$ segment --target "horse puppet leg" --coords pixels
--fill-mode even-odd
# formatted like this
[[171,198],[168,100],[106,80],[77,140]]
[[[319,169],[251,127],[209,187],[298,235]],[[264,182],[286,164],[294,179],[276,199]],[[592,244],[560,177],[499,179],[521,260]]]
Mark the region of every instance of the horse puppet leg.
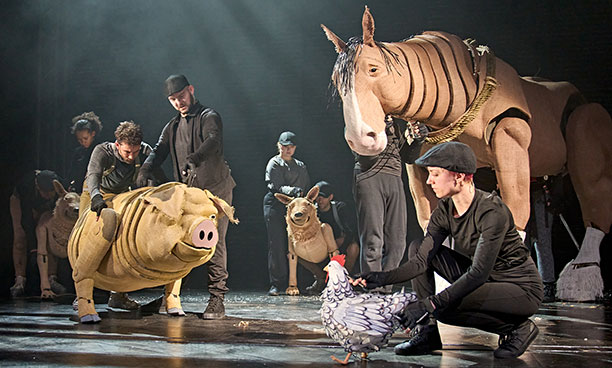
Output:
[[580,203],[583,220],[586,230],[585,236],[578,254],[575,259],[568,263],[560,274],[557,285],[557,297],[562,300],[577,301],[590,301],[603,297],[603,282],[599,266],[600,258],[599,250],[602,239],[609,232],[612,221],[612,197],[608,194],[612,193],[612,163],[610,159],[612,155],[612,119],[606,110],[600,105],[591,103],[579,106],[573,111],[568,120],[566,136],[568,154],[567,165],[573,185]]
[[501,119],[494,131],[491,141],[491,146],[494,157],[496,175],[502,199],[509,208],[513,216],[516,227],[520,231],[523,238],[525,228],[530,215],[529,189],[530,181],[530,168],[528,150],[531,139],[531,131],[529,126],[523,119],[510,117]]
[[414,164],[406,164],[406,168],[411,196],[413,200],[416,212],[418,222],[421,228],[425,232],[431,213],[437,204],[437,199],[431,188],[426,183],[428,175],[426,170]]

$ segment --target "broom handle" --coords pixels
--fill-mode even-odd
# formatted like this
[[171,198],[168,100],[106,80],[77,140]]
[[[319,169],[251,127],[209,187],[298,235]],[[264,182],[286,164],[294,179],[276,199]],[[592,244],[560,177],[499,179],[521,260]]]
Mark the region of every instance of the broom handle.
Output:
[[559,214],[559,216],[564,226],[571,238],[577,249],[580,250],[580,247],[574,236],[567,223],[563,215],[561,214]]

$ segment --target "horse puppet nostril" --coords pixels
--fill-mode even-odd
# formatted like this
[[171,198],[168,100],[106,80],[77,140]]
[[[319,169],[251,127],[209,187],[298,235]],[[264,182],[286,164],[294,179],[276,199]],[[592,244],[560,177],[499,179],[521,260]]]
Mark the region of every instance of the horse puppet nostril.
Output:
[[297,212],[293,215],[297,218],[301,218],[303,215],[303,213],[299,212]]
[[371,138],[374,139],[376,139],[377,135],[375,132],[371,131],[372,132],[368,132],[366,135]]

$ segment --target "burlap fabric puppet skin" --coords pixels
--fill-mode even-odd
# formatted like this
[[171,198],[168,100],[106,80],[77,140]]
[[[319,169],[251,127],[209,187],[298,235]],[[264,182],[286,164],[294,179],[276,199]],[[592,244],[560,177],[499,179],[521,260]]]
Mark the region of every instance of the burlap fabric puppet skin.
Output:
[[68,252],[70,262],[73,268],[73,275],[78,301],[78,314],[82,323],[94,323],[100,320],[93,303],[93,287],[108,290],[127,292],[155,286],[165,285],[165,300],[167,313],[179,315],[183,314],[179,297],[181,281],[192,269],[206,262],[213,256],[218,238],[217,223],[220,216],[227,215],[231,222],[238,223],[234,216],[234,208],[207,190],[187,187],[183,184],[173,182],[154,187],[146,187],[115,196],[109,203],[109,208],[103,209],[99,219],[95,212],[89,211],[80,217],[70,238]]

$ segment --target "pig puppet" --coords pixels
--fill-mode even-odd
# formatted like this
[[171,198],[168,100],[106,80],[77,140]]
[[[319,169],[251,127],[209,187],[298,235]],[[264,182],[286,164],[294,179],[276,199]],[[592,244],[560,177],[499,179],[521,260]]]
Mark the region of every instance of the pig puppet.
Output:
[[95,212],[87,211],[80,216],[70,237],[68,247],[68,256],[73,269],[73,275],[78,301],[78,315],[82,323],[94,323],[100,321],[93,302],[93,288],[124,292],[165,285],[165,303],[167,312],[172,315],[184,315],[179,298],[181,280],[194,268],[206,262],[213,256],[218,239],[217,222],[225,214],[233,224],[239,222],[234,217],[234,208],[207,190],[189,187],[183,184],[172,182],[155,187],[146,187],[117,195],[107,202],[109,208],[103,209],[99,218]]

